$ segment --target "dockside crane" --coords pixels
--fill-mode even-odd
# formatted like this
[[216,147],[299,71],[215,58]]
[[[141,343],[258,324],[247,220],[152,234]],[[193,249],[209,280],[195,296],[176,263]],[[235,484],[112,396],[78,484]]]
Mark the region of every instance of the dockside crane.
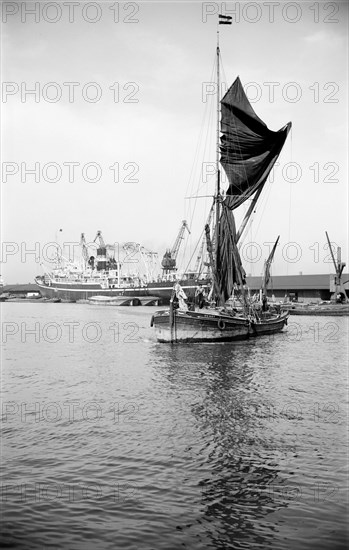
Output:
[[96,242],[98,238],[99,242],[100,249],[101,248],[106,249],[106,246],[103,238],[102,233],[99,229],[93,242]]
[[328,244],[334,266],[335,270],[334,285],[333,294],[331,294],[331,301],[340,301],[347,302],[349,301],[346,294],[344,287],[344,283],[342,281],[342,275],[344,268],[347,265],[341,261],[341,248],[337,246],[337,262],[335,259],[330,240],[327,231],[326,234]]
[[[203,271],[205,267],[210,267],[210,262],[205,262],[205,258],[207,254],[205,252],[207,245],[207,241],[205,231],[203,237],[204,238],[202,238],[194,269],[194,273],[198,275]],[[211,207],[207,221],[205,225],[206,225],[210,226],[212,219],[214,211],[213,207]]]
[[183,220],[179,231],[173,246],[172,249],[167,249],[164,255],[161,263],[163,270],[163,274],[168,274],[177,270],[176,263],[177,256],[180,248],[181,243],[184,238],[184,234],[186,229],[190,235],[190,231],[186,220]]
[[90,258],[89,258],[87,245],[84,232],[83,234],[82,232],[81,235],[80,244],[82,248],[82,256],[84,264],[84,265],[85,270],[88,264],[89,266],[89,262]]

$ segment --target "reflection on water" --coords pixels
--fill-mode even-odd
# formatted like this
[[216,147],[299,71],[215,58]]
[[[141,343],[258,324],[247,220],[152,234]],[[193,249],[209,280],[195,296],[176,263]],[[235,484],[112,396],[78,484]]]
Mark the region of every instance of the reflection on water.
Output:
[[[316,393],[313,386],[305,387],[302,366],[306,366],[308,357],[298,367],[298,387],[290,386],[286,395],[276,383],[275,376],[287,386],[287,372],[293,363],[293,353],[300,354],[282,336],[278,341],[267,338],[244,343],[224,346],[213,344],[203,346],[199,354],[196,346],[159,347],[156,351],[161,361],[161,372],[181,396],[191,388],[195,388],[190,411],[196,422],[196,430],[203,438],[196,450],[196,459],[203,475],[198,482],[201,492],[202,519],[213,548],[259,548],[289,548],[295,531],[299,533],[298,547],[319,548],[346,547],[345,506],[340,504],[339,486],[332,477],[327,481],[302,484],[301,478],[308,476],[318,479],[312,472],[317,456],[312,456],[314,450],[307,439],[318,417],[319,406],[309,400],[310,395]],[[318,513],[318,522],[324,521],[329,532],[315,535],[320,525],[314,525],[314,531],[300,528],[309,509],[312,515]],[[330,405],[322,403],[323,421],[332,419],[337,426],[340,418],[331,414],[337,410],[338,396],[334,390],[335,402]],[[339,533],[332,529],[328,514],[331,509],[332,520],[339,521]],[[295,399],[293,391],[304,395]],[[334,509],[341,515],[342,521],[334,513]],[[312,352],[324,353],[318,347]],[[275,373],[275,368],[282,368],[282,372]],[[327,393],[325,400],[332,400]],[[291,522],[288,528],[286,517]],[[290,377],[294,382],[294,371]]]
[[[296,332],[234,344],[170,345],[156,343],[149,322],[153,308],[102,308],[69,304],[6,304],[4,321],[40,324],[78,322],[82,328],[89,323],[99,323],[102,337],[94,343],[87,342],[81,329],[72,342],[63,337],[53,343],[10,336],[4,346],[2,379],[4,400],[2,430],[5,443],[2,504],[4,517],[3,546],[15,548],[187,548],[228,548],[321,548],[346,548],[346,507],[344,498],[346,453],[345,423],[347,406],[345,365],[347,320],[338,318],[337,341],[328,340],[328,320],[314,319],[301,318]],[[137,338],[129,340],[130,325]],[[115,334],[115,322],[119,329],[119,339]]]

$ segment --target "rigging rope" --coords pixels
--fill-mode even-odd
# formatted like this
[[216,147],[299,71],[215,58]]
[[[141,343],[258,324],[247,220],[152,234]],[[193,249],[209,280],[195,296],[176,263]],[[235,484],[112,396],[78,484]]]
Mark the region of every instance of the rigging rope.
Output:
[[[198,195],[200,190],[205,186],[207,189],[211,183],[212,176],[206,176],[206,181],[201,181],[201,177],[203,173],[205,158],[209,158],[210,146],[212,141],[212,123],[214,112],[212,96],[209,96],[205,106],[204,113],[201,124],[194,157],[186,189],[186,196],[192,196],[194,201],[193,205],[189,199],[189,203],[185,200],[184,205],[185,219],[188,219],[191,232],[193,235],[192,227],[198,203]],[[216,55],[215,55],[211,73],[210,82],[214,82],[214,75],[216,68]],[[203,225],[205,224],[207,215],[207,198],[203,212]],[[182,257],[184,258],[186,254],[188,243],[191,238],[187,238],[185,242]],[[192,259],[198,247],[203,235],[199,239],[191,256]],[[199,158],[203,159],[200,166]],[[191,261],[190,259],[187,270]]]

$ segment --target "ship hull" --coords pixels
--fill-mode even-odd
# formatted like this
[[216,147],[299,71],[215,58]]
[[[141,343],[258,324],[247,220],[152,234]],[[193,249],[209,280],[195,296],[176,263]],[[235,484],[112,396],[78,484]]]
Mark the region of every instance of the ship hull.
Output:
[[[128,296],[136,298],[141,297],[155,297],[159,298],[160,303],[165,305],[169,303],[173,288],[174,282],[170,281],[165,281],[149,283],[144,286],[133,286],[114,288],[103,288],[99,283],[84,285],[80,283],[60,282],[55,282],[50,285],[36,277],[35,282],[39,286],[41,295],[46,298],[53,299],[60,299],[65,301],[74,302],[82,300],[87,300],[95,295],[109,297]],[[196,282],[192,280],[182,281],[181,284],[189,300],[193,300],[197,286]],[[202,284],[203,288],[208,288],[208,284]]]
[[251,322],[249,335],[253,337],[254,336],[259,336],[273,334],[282,331],[287,322],[289,316],[289,312],[285,312],[278,315],[276,315],[258,322]]
[[255,322],[243,316],[238,316],[224,315],[213,310],[209,310],[197,312],[174,310],[172,319],[170,310],[157,311],[152,318],[151,325],[154,326],[157,340],[162,343],[193,342],[232,342],[241,340],[245,340],[251,337],[273,334],[281,331],[287,323],[288,312]]
[[156,312],[153,317],[152,322],[155,329],[156,336],[159,342],[167,343],[184,342],[224,342],[247,339],[249,334],[249,321],[244,318],[228,316],[222,316],[209,312],[193,312],[176,310],[174,314],[174,319],[172,324],[170,320],[170,310]]
[[133,296],[135,297],[147,295],[147,290],[141,287],[135,287],[103,289],[100,285],[87,285],[85,286],[77,284],[63,283],[56,283],[49,285],[39,281],[36,278],[36,283],[39,287],[42,296],[49,299],[56,298],[70,302],[76,302],[82,300],[87,300],[97,295],[100,296],[112,297],[123,296]]

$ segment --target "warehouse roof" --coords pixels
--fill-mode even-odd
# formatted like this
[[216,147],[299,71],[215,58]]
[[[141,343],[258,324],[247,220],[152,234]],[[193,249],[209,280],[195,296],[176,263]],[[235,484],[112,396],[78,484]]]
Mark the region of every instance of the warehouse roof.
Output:
[[[330,281],[333,276],[334,275],[324,274],[302,275],[273,276],[269,286],[277,290],[301,290],[314,289],[323,290],[321,289],[330,290]],[[252,289],[259,289],[262,281],[262,277],[251,276],[247,278],[247,285]],[[349,274],[347,273],[342,275],[343,283],[348,282],[344,286],[349,289]]]

